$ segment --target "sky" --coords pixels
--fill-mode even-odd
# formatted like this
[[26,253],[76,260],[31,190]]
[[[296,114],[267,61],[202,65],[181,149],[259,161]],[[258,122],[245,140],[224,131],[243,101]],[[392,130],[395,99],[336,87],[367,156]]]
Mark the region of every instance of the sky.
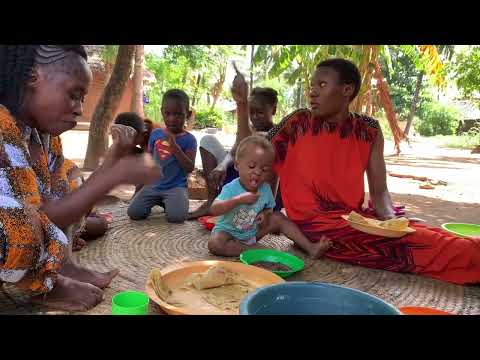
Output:
[[149,53],[153,53],[160,56],[162,55],[163,49],[167,47],[167,45],[144,45],[145,52]]

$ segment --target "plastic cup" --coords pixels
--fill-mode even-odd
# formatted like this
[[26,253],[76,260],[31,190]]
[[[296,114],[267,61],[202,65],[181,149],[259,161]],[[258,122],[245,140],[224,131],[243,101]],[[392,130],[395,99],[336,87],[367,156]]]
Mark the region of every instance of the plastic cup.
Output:
[[116,294],[112,299],[112,315],[144,315],[148,314],[149,297],[142,292],[134,291],[127,291]]

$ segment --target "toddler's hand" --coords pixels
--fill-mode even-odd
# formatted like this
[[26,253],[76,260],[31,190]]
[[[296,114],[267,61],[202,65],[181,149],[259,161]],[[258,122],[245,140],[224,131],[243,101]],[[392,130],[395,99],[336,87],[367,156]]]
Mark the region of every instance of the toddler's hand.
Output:
[[255,203],[258,199],[260,195],[259,193],[247,192],[244,193],[238,196],[238,199],[241,205],[242,204],[251,205]]

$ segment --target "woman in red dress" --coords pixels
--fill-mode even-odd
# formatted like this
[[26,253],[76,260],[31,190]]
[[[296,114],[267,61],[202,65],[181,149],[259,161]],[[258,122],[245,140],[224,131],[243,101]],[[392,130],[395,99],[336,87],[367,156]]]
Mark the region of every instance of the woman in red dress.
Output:
[[325,236],[334,244],[325,256],[330,259],[367,267],[392,271],[413,273],[458,284],[480,283],[480,240],[456,237],[440,229],[418,224],[410,224],[417,232],[400,238],[387,238],[366,234],[351,228],[341,216],[354,210],[366,216],[362,209],[364,198],[364,174],[367,174],[370,197],[378,219],[389,219],[395,216],[386,181],[386,169],[383,155],[384,140],[378,121],[368,117],[349,112],[349,105],[358,93],[361,81],[360,73],[354,64],[344,59],[330,59],[319,64],[311,80],[310,99],[311,108],[299,110],[286,117],[280,124],[270,131],[269,136],[276,150],[275,170],[280,180],[280,187],[287,216],[295,222],[313,243]]

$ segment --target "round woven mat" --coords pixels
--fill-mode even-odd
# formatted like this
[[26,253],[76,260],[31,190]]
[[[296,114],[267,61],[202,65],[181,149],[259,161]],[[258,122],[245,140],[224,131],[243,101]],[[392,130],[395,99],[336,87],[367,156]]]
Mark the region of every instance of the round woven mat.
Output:
[[[82,250],[73,254],[79,263],[99,271],[105,271],[115,268],[120,269],[120,273],[113,281],[110,288],[106,289],[104,301],[86,314],[110,314],[111,306],[111,297],[118,292],[131,289],[143,291],[147,276],[153,267],[163,267],[177,262],[216,259],[223,259],[209,254],[207,244],[210,233],[202,228],[196,221],[186,222],[181,225],[167,223],[161,210],[155,209],[149,219],[144,221],[131,221],[126,214],[127,203],[120,203],[99,208],[99,211],[112,211],[113,221],[106,236],[91,242]],[[456,314],[480,314],[480,286],[459,286],[418,276],[401,274],[353,266],[327,260],[312,261],[299,250],[293,247],[293,243],[282,236],[268,236],[261,242],[278,249],[291,252],[305,261],[305,270],[289,278],[290,281],[320,281],[343,285],[373,294],[396,306],[424,306],[446,311]],[[44,307],[28,305],[28,298],[10,285],[4,285],[0,293],[0,313],[33,314],[57,314],[62,312],[47,311]],[[162,313],[157,305],[151,302],[150,313]]]

